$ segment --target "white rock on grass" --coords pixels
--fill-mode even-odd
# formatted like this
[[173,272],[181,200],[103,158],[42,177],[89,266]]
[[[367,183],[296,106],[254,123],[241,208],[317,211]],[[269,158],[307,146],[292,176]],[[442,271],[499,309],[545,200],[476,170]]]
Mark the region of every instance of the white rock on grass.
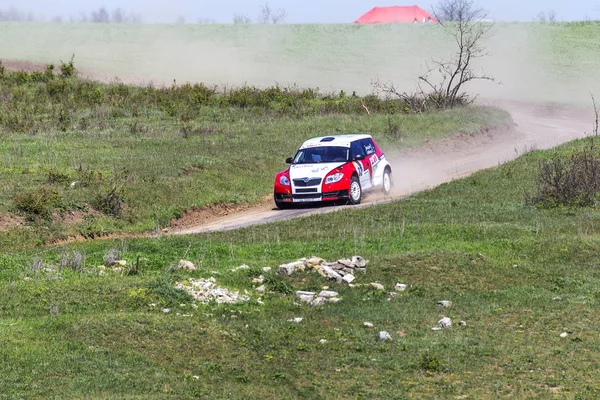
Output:
[[405,284],[397,283],[395,286],[395,291],[399,292],[406,291],[407,287],[407,285]]
[[298,291],[297,290],[296,295],[300,301],[308,303],[312,302],[317,293],[314,292],[302,291]]
[[262,284],[264,281],[264,277],[265,276],[261,275],[258,277],[253,279],[252,282],[253,283],[257,283]]
[[196,300],[204,304],[209,303],[213,301],[219,304],[232,304],[249,301],[250,297],[246,295],[243,295],[238,292],[233,292],[225,288],[222,288],[216,285],[216,280],[212,277],[208,279],[189,279],[187,283],[177,282],[175,287],[186,291]]
[[438,326],[441,328],[448,328],[452,326],[451,318],[445,317],[438,321]]
[[566,332],[564,332],[560,334],[561,339],[562,338],[566,338],[568,335],[568,333]]
[[232,269],[231,268],[231,272],[236,272],[242,270],[247,270],[251,268],[247,265],[244,264]]
[[351,283],[355,280],[355,276],[352,274],[346,274],[342,279],[342,281],[349,284]]
[[392,338],[390,334],[386,331],[380,331],[379,333],[379,337],[381,341],[381,342],[385,342],[387,340],[391,340]]
[[338,295],[338,293],[334,291],[322,290],[318,295],[319,297],[323,297],[327,299],[330,298],[337,297]]
[[363,326],[367,328],[372,328],[374,326],[373,323],[369,322],[364,322]]
[[264,285],[260,285],[262,286],[257,287],[255,290],[259,292],[264,293],[265,291],[266,290]]
[[270,272],[272,268],[270,267],[263,267],[263,271],[266,272]]
[[437,304],[439,306],[441,306],[445,308],[450,308],[452,306],[452,302],[448,300],[441,300],[443,301],[438,301]]
[[318,342],[321,344],[326,344],[328,341],[326,339],[322,339]]
[[127,261],[125,260],[119,260],[114,263],[124,267],[125,266],[127,265]]
[[185,270],[192,271],[196,271],[197,269],[195,265],[191,262],[183,259],[179,261],[179,268]]
[[310,303],[312,307],[313,306],[321,306],[325,304],[327,300],[325,298],[321,297],[317,297]]
[[384,291],[385,289],[385,287],[381,284],[377,282],[373,282],[369,284],[371,285],[371,286],[378,290]]
[[331,297],[333,298],[328,298],[327,301],[329,303],[337,303],[341,301],[341,299],[337,297]]
[[297,318],[289,319],[288,322],[290,322],[300,323],[303,319],[302,317],[301,317],[295,317]]

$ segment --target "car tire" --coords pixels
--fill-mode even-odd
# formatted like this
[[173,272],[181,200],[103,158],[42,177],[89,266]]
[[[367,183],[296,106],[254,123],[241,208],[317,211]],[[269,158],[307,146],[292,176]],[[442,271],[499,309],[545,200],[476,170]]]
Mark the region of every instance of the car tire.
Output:
[[382,183],[382,190],[385,195],[389,195],[391,191],[393,185],[391,175],[391,170],[387,167],[384,171]]
[[363,195],[363,193],[359,178],[355,175],[351,178],[350,182],[349,193],[349,203],[353,205],[357,205],[361,202]]
[[291,208],[291,203],[282,202],[275,199],[274,200],[275,204],[278,209],[283,210]]

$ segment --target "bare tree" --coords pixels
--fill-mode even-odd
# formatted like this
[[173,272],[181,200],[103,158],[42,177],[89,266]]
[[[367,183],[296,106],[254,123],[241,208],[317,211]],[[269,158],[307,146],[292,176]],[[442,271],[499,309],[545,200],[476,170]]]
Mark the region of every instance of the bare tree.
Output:
[[546,13],[544,11],[540,11],[535,18],[535,21],[542,23],[546,23],[547,21]]
[[284,22],[287,15],[286,10],[282,8],[277,10],[273,10],[267,1],[265,4],[260,7],[260,12],[258,20],[260,24],[268,24],[270,23],[275,24]]
[[433,14],[440,22],[461,21],[479,21],[487,17],[487,12],[481,8],[476,7],[473,0],[439,0],[437,4],[433,8]]
[[456,51],[450,60],[431,60],[428,64],[428,69],[426,73],[419,77],[418,89],[416,93],[409,94],[399,91],[396,86],[390,83],[386,84],[374,83],[375,89],[387,95],[396,95],[417,111],[426,111],[429,107],[442,108],[450,108],[471,103],[474,99],[464,92],[464,85],[475,80],[483,80],[494,81],[494,78],[482,72],[478,73],[474,69],[473,65],[476,60],[488,54],[482,43],[493,25],[481,21],[487,17],[487,13],[483,9],[477,8],[472,0],[441,0],[438,7],[434,8],[434,15],[440,22],[440,26],[453,40],[457,47]]
[[246,15],[247,14],[239,14],[235,13],[233,17],[233,24],[251,24],[252,22],[251,18]]

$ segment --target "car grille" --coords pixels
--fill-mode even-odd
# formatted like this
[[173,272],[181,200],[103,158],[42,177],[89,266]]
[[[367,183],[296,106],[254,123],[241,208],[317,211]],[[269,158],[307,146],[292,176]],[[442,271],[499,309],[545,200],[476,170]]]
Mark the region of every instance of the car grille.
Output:
[[316,188],[311,188],[309,189],[296,189],[296,193],[317,193],[318,191],[318,189]]
[[295,179],[293,180],[294,186],[299,187],[304,187],[317,186],[321,183],[322,179],[320,178],[311,178],[306,181],[304,180],[306,179]]

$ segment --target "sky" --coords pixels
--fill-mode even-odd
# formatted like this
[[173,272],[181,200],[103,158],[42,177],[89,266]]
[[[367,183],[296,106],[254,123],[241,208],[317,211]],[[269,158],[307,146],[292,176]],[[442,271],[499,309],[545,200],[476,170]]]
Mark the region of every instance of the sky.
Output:
[[[126,12],[133,12],[142,16],[144,22],[159,23],[173,23],[182,15],[188,23],[195,23],[201,20],[208,20],[220,23],[231,23],[234,14],[244,14],[254,20],[258,18],[261,6],[265,4],[266,0],[0,0],[0,10],[5,10],[13,6],[22,11],[32,11],[35,17],[47,20],[59,15],[66,19],[70,16],[77,16],[83,13],[87,14],[103,6],[110,10],[120,8]],[[351,23],[374,6],[409,5],[417,4],[428,11],[436,1],[429,0],[269,0],[268,3],[273,10],[286,9],[286,23]],[[600,0],[480,0],[475,3],[489,11],[489,18],[499,21],[530,21],[541,12],[554,12],[559,20],[565,21],[591,19],[600,19]]]

